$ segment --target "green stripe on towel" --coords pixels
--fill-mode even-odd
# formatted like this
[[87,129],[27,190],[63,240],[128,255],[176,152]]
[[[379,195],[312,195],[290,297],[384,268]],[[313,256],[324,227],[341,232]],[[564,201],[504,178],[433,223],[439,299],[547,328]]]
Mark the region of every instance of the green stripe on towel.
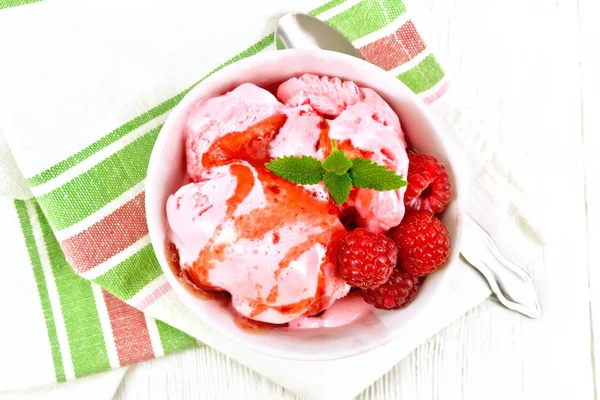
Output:
[[[66,380],[61,351],[58,339],[56,325],[46,282],[43,271],[37,246],[34,237],[33,230],[25,201],[21,200],[15,200],[14,203],[29,256],[39,295],[46,326],[56,379],[57,382],[63,382]],[[31,202],[34,200],[26,200]]]
[[149,244],[93,281],[122,300],[128,300],[161,275],[162,275],[162,270],[157,260],[151,244]]
[[[388,25],[396,19],[406,11],[404,4],[400,1],[396,0],[387,0],[375,1],[365,0],[327,20],[328,23],[343,33],[346,38],[353,41],[376,31]],[[366,14],[370,18],[366,21],[360,22]]]
[[159,320],[155,320],[160,337],[160,340],[165,354],[169,354],[178,351],[186,349],[191,347],[197,345],[196,339]]
[[109,361],[102,328],[90,282],[78,276],[68,264],[60,247],[41,209],[36,204],[36,209],[53,275],[58,293],[73,365],[75,377],[81,377],[110,369]]
[[441,81],[444,76],[444,72],[434,56],[431,54],[425,58],[415,67],[399,75],[396,77],[405,84],[414,92],[418,94],[431,88]]

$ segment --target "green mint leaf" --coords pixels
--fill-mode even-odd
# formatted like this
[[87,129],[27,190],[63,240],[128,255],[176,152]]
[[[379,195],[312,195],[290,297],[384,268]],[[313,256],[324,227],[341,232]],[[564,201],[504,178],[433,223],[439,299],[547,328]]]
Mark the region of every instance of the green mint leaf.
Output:
[[324,176],[324,184],[328,191],[331,197],[336,204],[342,204],[346,202],[348,198],[352,185],[352,181],[349,175],[345,174],[339,175],[333,172],[326,172]]
[[354,158],[352,161],[352,167],[349,172],[353,185],[360,188],[367,188],[379,191],[395,190],[407,185],[407,183],[401,176],[396,175],[394,171],[387,170],[385,166],[380,165],[369,160],[361,158]]
[[336,150],[331,153],[323,162],[323,166],[327,171],[335,173],[339,175],[344,174],[352,167],[352,161],[349,159],[347,157],[342,150]]
[[313,157],[307,156],[298,157],[296,156],[287,156],[289,157],[278,158],[273,160],[265,165],[270,171],[288,181],[298,184],[316,184],[320,182],[324,175],[325,171],[321,162]]

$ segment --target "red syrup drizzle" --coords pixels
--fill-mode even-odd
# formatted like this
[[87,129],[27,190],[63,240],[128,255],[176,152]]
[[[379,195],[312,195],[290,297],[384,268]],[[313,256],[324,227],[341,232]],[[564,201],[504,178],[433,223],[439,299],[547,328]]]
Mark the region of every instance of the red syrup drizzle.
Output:
[[180,264],[179,254],[175,245],[167,240],[165,243],[165,255],[171,269],[175,275],[179,277],[182,282],[194,293],[199,297],[206,300],[215,300],[225,307],[228,306],[231,297],[229,293],[225,291],[216,290],[203,286],[192,280],[187,272],[181,269]]
[[[274,309],[283,314],[295,314],[307,308],[307,315],[314,315],[322,312],[328,300],[323,297],[325,290],[325,277],[322,267],[328,262],[336,263],[337,256],[337,248],[339,241],[346,231],[337,221],[339,216],[339,208],[331,202],[324,202],[316,199],[312,193],[271,173],[264,165],[270,158],[268,152],[269,143],[276,137],[287,118],[285,115],[275,115],[255,124],[244,131],[230,133],[216,140],[202,157],[203,166],[207,168],[224,165],[230,165],[230,171],[236,178],[237,184],[233,195],[227,202],[226,220],[233,220],[239,239],[261,240],[268,232],[274,232],[288,224],[303,223],[312,226],[320,226],[322,233],[310,235],[302,242],[290,248],[274,273],[276,280],[284,269],[306,251],[317,244],[323,245],[327,249],[325,262],[320,267],[316,295],[293,304],[275,305],[278,295],[278,286],[274,286],[267,298],[259,302],[254,302],[251,317],[256,317],[269,308]],[[177,265],[178,276],[194,287],[197,293],[202,297],[230,301],[230,294],[213,287],[208,282],[208,276],[216,261],[225,259],[226,245],[214,243],[223,227],[218,226],[206,246],[200,251],[198,259],[182,273],[179,267],[179,258],[173,259],[174,246],[170,245],[171,265]],[[254,167],[264,191],[267,205],[263,208],[255,209],[244,215],[234,216],[235,212],[241,203],[247,198],[255,183],[255,176],[247,165],[231,164],[236,161],[245,161]],[[232,309],[235,323],[244,331],[259,332],[282,326],[257,321],[243,316]],[[330,146],[325,150],[328,155],[331,150],[331,142],[328,138],[329,127],[325,119],[320,125],[321,135],[318,146]],[[276,234],[273,240],[278,241],[280,237]]]

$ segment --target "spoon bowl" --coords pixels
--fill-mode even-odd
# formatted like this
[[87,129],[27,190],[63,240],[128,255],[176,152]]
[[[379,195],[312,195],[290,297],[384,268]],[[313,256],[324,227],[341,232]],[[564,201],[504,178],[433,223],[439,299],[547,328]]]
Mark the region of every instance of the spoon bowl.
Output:
[[360,52],[338,31],[334,28],[316,18],[306,14],[298,13],[288,13],[281,17],[275,32],[275,45],[278,50],[289,49],[324,49],[350,55],[356,57],[361,58]]

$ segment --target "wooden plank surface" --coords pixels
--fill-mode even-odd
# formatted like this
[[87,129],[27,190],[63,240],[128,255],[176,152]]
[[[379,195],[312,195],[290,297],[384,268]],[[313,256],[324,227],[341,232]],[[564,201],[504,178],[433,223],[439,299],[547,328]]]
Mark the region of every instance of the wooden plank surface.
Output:
[[[598,36],[596,0],[411,0],[406,2],[422,32],[452,76],[453,88],[461,94],[464,109],[472,115],[474,126],[492,139],[525,196],[524,213],[518,213],[515,208],[497,211],[499,220],[516,221],[522,230],[501,223],[493,233],[508,256],[528,270],[534,278],[544,309],[543,319],[533,321],[507,311],[489,299],[422,345],[361,395],[360,399],[596,399],[599,381],[594,365],[600,358],[598,347],[594,345],[594,327],[597,339],[600,313],[600,287],[600,124]],[[156,360],[131,368],[118,391],[116,399],[148,398],[199,399],[295,399],[293,394],[208,348]],[[508,239],[519,238],[518,245],[507,247]]]
[[600,388],[600,370],[599,366],[600,358],[600,193],[600,158],[598,154],[600,147],[600,85],[600,78],[598,74],[600,70],[600,26],[597,22],[597,17],[600,7],[594,0],[581,0],[579,4],[580,28],[581,79],[582,133],[582,144],[584,156],[587,226],[588,268],[589,278],[590,318],[592,330],[591,346],[596,397],[598,397]]

